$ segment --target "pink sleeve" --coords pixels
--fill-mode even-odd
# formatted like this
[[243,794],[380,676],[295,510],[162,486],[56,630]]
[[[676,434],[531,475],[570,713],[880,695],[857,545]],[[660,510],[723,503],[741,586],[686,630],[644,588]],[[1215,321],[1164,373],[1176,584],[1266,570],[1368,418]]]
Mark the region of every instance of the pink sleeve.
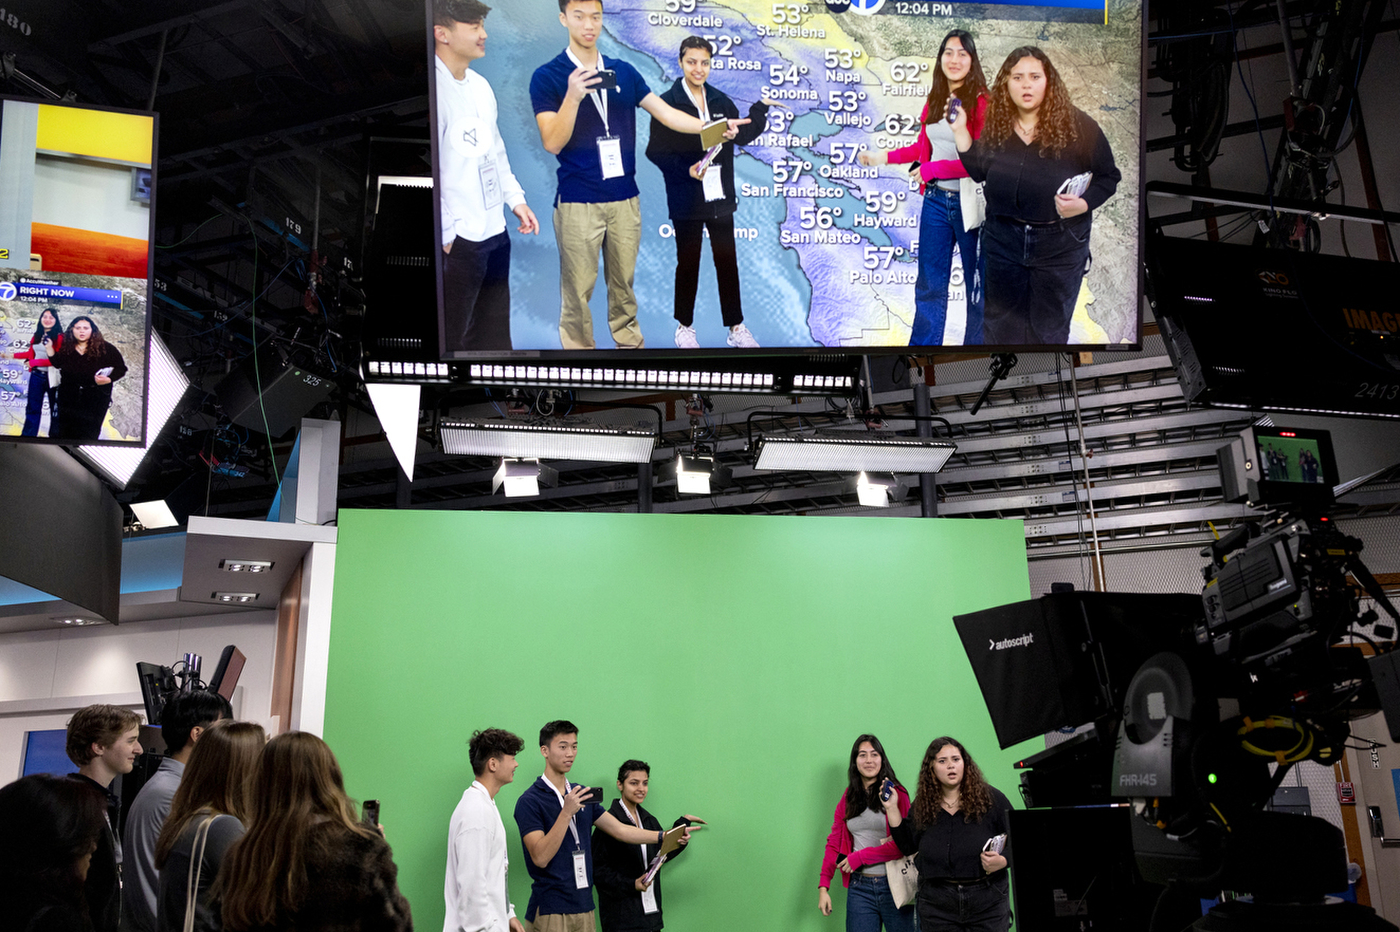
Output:
[[844,826],[845,792],[843,792],[837,805],[833,817],[833,823],[825,845],[820,876],[819,887],[828,888],[836,871],[842,830]]
[[[920,117],[918,136],[915,142],[910,145],[893,150],[888,155],[887,160],[888,164],[905,164],[918,161],[926,165],[932,150],[922,127],[929,111],[926,102]],[[924,170],[921,165],[921,175]]]

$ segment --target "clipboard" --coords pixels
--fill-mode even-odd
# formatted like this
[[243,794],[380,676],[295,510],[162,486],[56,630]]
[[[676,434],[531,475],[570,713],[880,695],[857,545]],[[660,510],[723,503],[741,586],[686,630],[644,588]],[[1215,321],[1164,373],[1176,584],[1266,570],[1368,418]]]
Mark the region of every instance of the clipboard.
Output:
[[707,150],[725,142],[724,134],[728,131],[728,120],[721,119],[705,124],[702,128],[700,135],[701,148]]

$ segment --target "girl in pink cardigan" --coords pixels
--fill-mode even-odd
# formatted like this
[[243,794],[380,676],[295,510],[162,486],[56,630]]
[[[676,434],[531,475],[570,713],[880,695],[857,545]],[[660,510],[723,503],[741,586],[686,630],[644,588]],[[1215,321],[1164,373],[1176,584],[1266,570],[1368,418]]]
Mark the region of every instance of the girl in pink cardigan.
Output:
[[829,886],[840,862],[843,884],[847,887],[846,932],[880,932],[882,927],[889,932],[914,932],[914,909],[912,904],[896,909],[886,877],[885,862],[902,857],[899,849],[889,837],[889,828],[881,798],[881,790],[887,780],[897,796],[899,812],[908,813],[911,798],[899,782],[878,738],[870,733],[858,736],[852,747],[848,769],[848,786],[841,796],[834,813],[832,827],[826,842],[819,884],[818,908],[825,915],[830,915],[832,908]]
[[974,139],[980,136],[988,101],[986,80],[971,33],[954,29],[942,39],[931,89],[922,112],[918,138],[912,145],[884,153],[867,151],[859,154],[863,165],[918,163],[922,200],[915,295],[915,312],[909,346],[943,346],[954,244],[959,248],[966,299],[966,324],[962,345],[983,344],[983,302],[985,263],[980,241],[980,227],[966,230],[960,203],[960,180],[968,176],[959,157],[946,113],[949,96],[956,96],[967,113],[969,130]]

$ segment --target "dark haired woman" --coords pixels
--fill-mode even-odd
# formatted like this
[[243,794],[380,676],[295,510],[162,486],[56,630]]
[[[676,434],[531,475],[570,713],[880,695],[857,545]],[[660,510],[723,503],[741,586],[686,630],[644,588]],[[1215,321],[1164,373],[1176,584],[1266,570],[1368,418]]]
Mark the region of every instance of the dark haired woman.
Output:
[[985,182],[987,219],[982,234],[987,267],[984,341],[991,345],[1055,345],[1068,343],[1070,327],[1090,255],[1091,212],[1112,197],[1121,178],[1108,142],[1097,123],[1071,103],[1065,84],[1045,53],[1035,46],[1015,48],[1003,64],[994,83],[981,136],[974,140],[961,115],[952,121],[956,145],[971,178]]
[[[648,883],[644,883],[644,876],[656,851],[655,846],[626,844],[601,829],[595,828],[592,835],[595,885],[598,893],[599,916],[602,932],[654,932],[663,928],[660,877],[659,873]],[[641,805],[648,794],[650,767],[641,760],[628,760],[619,767],[617,785],[621,797],[614,801],[608,811],[624,825],[633,825],[652,831],[662,831],[659,821]],[[687,814],[675,820],[673,827],[705,822]],[[686,838],[679,848],[668,855],[667,864],[685,851]]]
[[961,261],[966,299],[966,324],[962,344],[969,345],[983,343],[983,298],[985,267],[978,227],[967,229],[961,206],[961,179],[969,176],[959,157],[952,128],[944,117],[949,96],[956,96],[966,113],[966,125],[972,138],[980,136],[988,103],[986,79],[972,35],[961,29],[948,32],[939,48],[938,63],[920,119],[921,129],[916,143],[887,153],[861,152],[859,158],[863,165],[918,163],[923,202],[920,220],[918,268],[915,286],[915,315],[908,344],[912,346],[943,345],[953,250],[956,244]]
[[59,409],[62,413],[59,432],[50,436],[75,440],[97,440],[112,397],[112,384],[127,374],[127,367],[119,350],[105,340],[96,323],[89,316],[79,316],[70,323],[60,348],[54,347],[49,340],[44,341],[52,363],[62,374],[58,395]]
[[101,793],[86,783],[45,774],[26,776],[0,788],[0,932],[92,932],[83,884],[100,834],[107,830],[105,801]]
[[319,737],[303,732],[289,732],[273,738],[261,752],[254,781],[251,811],[245,833],[226,853],[215,890],[224,928],[230,932],[272,932],[278,930],[356,932],[411,932],[410,906],[397,887],[397,871],[388,845],[379,830],[362,823],[344,789],[341,771],[332,751]]
[[917,902],[920,932],[1005,932],[1011,926],[1005,855],[986,850],[990,839],[1007,834],[1010,802],[999,790],[989,785],[965,748],[953,737],[937,737],[929,746],[921,764],[916,796],[907,818],[892,803],[885,803],[893,840],[904,854],[914,854],[919,875]]
[[58,372],[51,364],[49,346],[54,347],[53,352],[60,351],[63,344],[63,329],[55,308],[45,308],[41,314],[27,350],[4,355],[9,358],[28,361],[29,378],[26,399],[26,417],[20,436],[37,437],[42,417],[44,397],[48,397],[50,418],[48,436],[56,436],[58,428],[57,410]]
[[[887,879],[885,862],[901,857],[898,847],[888,838],[891,826],[899,823],[888,818],[890,807],[901,816],[909,811],[910,799],[887,760],[879,738],[870,734],[859,735],[852,747],[848,769],[848,785],[837,803],[823,858],[819,886],[818,909],[826,916],[833,910],[828,887],[840,861],[843,882],[847,887],[846,932],[878,932],[882,927],[890,932],[911,932],[915,928],[913,906],[895,907]],[[888,801],[881,803],[881,789],[887,779],[894,787]]]
[[[155,927],[160,932],[179,932],[190,916],[195,930],[218,930],[219,921],[210,901],[210,892],[228,848],[243,835],[251,800],[251,782],[266,738],[263,728],[255,723],[222,720],[215,722],[203,731],[194,747],[156,845],[155,863],[161,874]],[[193,887],[193,904],[188,894]]]

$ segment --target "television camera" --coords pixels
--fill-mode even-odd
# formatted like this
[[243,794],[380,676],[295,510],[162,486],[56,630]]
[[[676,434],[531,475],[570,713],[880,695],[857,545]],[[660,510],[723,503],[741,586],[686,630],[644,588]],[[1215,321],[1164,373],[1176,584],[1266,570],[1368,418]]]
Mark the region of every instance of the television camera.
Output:
[[[1359,604],[1363,591],[1396,622],[1400,618],[1359,556],[1363,543],[1337,529],[1330,514],[1337,471],[1328,432],[1253,426],[1218,450],[1225,499],[1265,510],[1205,549],[1201,596],[1063,592],[954,618],[1003,747],[1055,730],[1073,728],[1075,736],[1019,763],[1022,794],[1028,808],[1127,806],[1127,830],[1113,839],[1135,855],[1136,877],[1115,881],[1119,921],[1131,911],[1121,900],[1156,895],[1151,929],[1396,929],[1368,908],[1327,896],[1348,887],[1343,833],[1323,819],[1265,808],[1290,769],[1304,760],[1330,765],[1340,758],[1355,719],[1384,712],[1392,740],[1400,740],[1400,654],[1394,651],[1395,626]],[[1199,900],[1223,891],[1245,894],[1200,914]],[[1082,902],[1070,913],[1085,916]]]
[[196,653],[186,653],[173,667],[145,662],[137,662],[136,666],[148,723],[155,727],[161,725],[164,708],[177,694],[206,690],[217,693],[230,702],[247,658],[233,645],[227,645],[223,650],[212,678],[207,684],[200,677],[203,657]]

